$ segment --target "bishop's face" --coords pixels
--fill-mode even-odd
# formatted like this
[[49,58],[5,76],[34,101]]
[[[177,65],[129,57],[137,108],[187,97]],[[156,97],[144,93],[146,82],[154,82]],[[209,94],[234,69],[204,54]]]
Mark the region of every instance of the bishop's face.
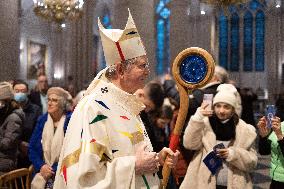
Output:
[[145,84],[147,78],[149,74],[149,65],[147,57],[145,55],[137,58],[136,57],[136,62],[129,66],[126,70],[123,75],[123,82],[127,90],[126,89],[127,92],[132,94],[139,89],[143,88]]

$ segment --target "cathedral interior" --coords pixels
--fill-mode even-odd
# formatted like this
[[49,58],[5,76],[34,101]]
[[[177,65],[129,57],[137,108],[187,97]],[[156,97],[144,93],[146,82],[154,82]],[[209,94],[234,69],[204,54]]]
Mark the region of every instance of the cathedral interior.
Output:
[[255,0],[239,1],[235,4],[227,5],[213,4],[214,1],[198,0],[141,0],[137,1],[121,0],[84,0],[82,8],[82,16],[75,21],[67,18],[58,22],[40,17],[35,8],[36,3],[41,1],[25,0],[14,0],[12,1],[1,1],[0,6],[1,17],[0,40],[1,52],[0,59],[1,69],[0,76],[1,80],[24,79],[31,85],[35,84],[36,74],[43,71],[48,77],[49,83],[53,85],[62,86],[68,82],[68,78],[73,78],[74,85],[79,90],[89,83],[100,70],[104,68],[105,62],[97,26],[98,17],[102,20],[103,25],[107,28],[124,28],[128,15],[128,9],[130,9],[145,46],[150,64],[150,80],[162,77],[171,70],[171,64],[179,52],[189,47],[200,47],[208,51],[214,57],[215,63],[227,69],[231,78],[239,88],[251,88],[262,99],[272,103],[282,91],[282,87],[284,83],[284,55],[283,42],[284,32],[281,28],[284,24],[284,6],[282,0]]
[[[199,47],[209,52],[212,56],[216,64],[228,70],[230,82],[240,89],[248,90],[257,95],[257,100],[253,103],[254,117],[258,119],[263,114],[267,104],[277,104],[278,99],[282,99],[280,106],[284,109],[284,0],[278,0],[12,0],[6,1],[0,0],[0,81],[12,81],[18,79],[26,81],[30,89],[34,88],[37,82],[37,75],[46,74],[49,85],[65,87],[72,83],[77,93],[87,87],[101,69],[105,69],[106,63],[98,28],[98,17],[105,28],[120,29],[124,30],[130,10],[146,50],[149,63],[149,81],[156,80],[163,82],[164,76],[170,74],[172,70],[171,65],[179,53],[188,47]],[[270,180],[268,171],[269,157],[259,156],[258,170],[254,172],[254,188],[268,188]]]

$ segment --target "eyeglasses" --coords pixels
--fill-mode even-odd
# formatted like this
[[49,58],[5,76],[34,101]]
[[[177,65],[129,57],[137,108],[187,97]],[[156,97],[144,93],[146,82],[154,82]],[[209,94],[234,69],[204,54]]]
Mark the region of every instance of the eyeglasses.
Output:
[[136,66],[140,69],[149,69],[149,63],[148,62],[143,64],[138,65]]
[[58,103],[59,99],[53,98],[48,98],[47,101],[53,103]]

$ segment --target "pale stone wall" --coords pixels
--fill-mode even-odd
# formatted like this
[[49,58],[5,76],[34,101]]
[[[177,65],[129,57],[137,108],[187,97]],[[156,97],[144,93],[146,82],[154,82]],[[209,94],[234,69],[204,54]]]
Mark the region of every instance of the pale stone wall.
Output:
[[16,78],[20,76],[19,56],[20,50],[20,42],[19,33],[20,35],[19,21],[18,17],[20,13],[19,10],[19,4],[17,0],[13,0],[9,1],[0,1],[0,21],[1,25],[0,30],[0,81],[9,80]]

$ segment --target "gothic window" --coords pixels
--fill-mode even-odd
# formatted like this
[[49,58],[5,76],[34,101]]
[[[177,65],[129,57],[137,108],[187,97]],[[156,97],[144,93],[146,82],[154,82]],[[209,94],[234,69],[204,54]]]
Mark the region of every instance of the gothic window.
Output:
[[244,62],[243,66],[243,70],[246,71],[252,71],[253,59],[252,55],[253,56],[252,52],[253,48],[253,16],[251,12],[247,10],[244,16],[244,22],[243,37],[244,35],[243,44]]
[[233,71],[239,71],[239,17],[237,13],[236,12],[232,14],[231,19],[231,35],[230,52],[231,59],[230,70]]
[[[225,17],[223,12],[220,13],[218,18],[219,26],[219,64],[223,67],[232,71],[239,71],[241,66],[240,65],[240,47],[242,47],[242,56],[243,63],[242,70],[247,72],[256,71],[264,71],[265,57],[264,58],[265,43],[265,15],[264,10],[266,6],[266,1],[252,0],[249,3],[240,5],[238,8],[233,6],[229,8],[229,12],[227,12]],[[240,20],[243,20],[242,25],[240,25]],[[240,41],[240,35],[242,35],[242,41]]]
[[107,11],[104,15],[102,21],[103,26],[107,29],[111,29],[112,28],[111,24],[109,11]]
[[264,71],[264,61],[265,57],[264,56],[264,50],[265,44],[264,46],[265,28],[265,16],[263,11],[262,10],[258,10],[256,14],[256,24],[255,29],[256,27],[255,44],[255,70],[258,71]]
[[224,68],[228,69],[228,20],[226,16],[222,13],[219,17],[219,62],[220,66],[224,67]]
[[166,73],[170,67],[170,51],[169,42],[170,26],[170,22],[169,18],[170,14],[170,9],[168,8],[168,4],[171,0],[160,0],[156,7],[156,11],[155,9],[156,15],[156,56],[157,62],[156,71],[157,75],[160,75]]

